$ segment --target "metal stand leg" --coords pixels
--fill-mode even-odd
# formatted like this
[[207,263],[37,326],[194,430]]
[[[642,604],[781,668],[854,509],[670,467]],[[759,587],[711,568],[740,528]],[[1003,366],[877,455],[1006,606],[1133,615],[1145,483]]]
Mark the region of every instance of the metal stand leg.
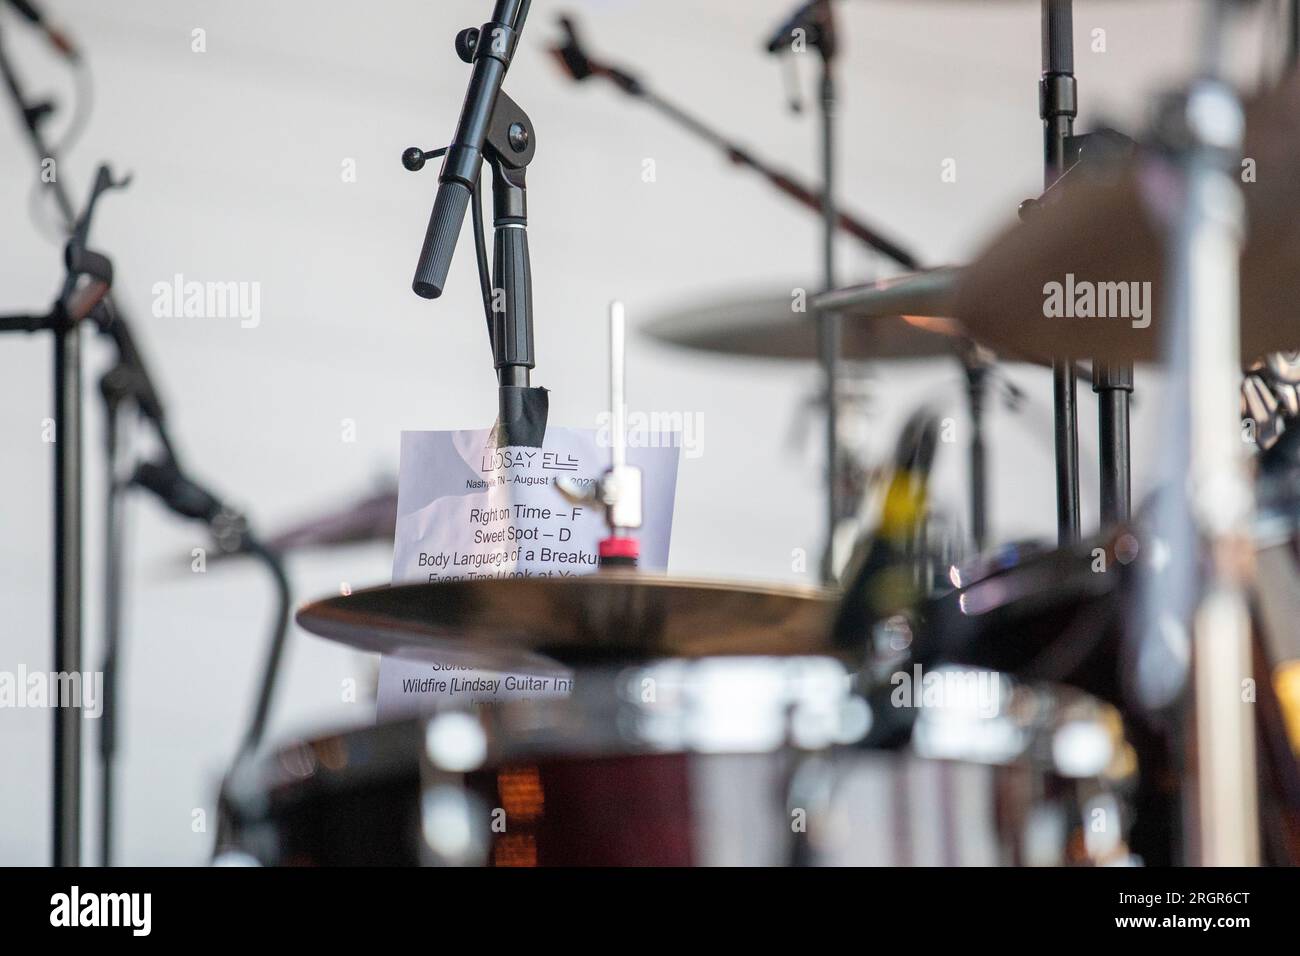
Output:
[[[81,628],[82,540],[81,509],[81,395],[80,330],[75,326],[54,333],[55,449],[54,590],[54,671],[60,675],[81,674],[82,632]],[[59,866],[79,866],[81,829],[81,701],[54,700],[53,753],[53,860]]]

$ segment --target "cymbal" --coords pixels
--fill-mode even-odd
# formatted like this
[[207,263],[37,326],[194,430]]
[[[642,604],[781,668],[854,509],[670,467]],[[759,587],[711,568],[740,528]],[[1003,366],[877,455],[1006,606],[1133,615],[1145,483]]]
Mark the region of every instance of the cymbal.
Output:
[[[386,486],[341,508],[320,512],[296,524],[285,528],[267,539],[266,545],[271,551],[282,554],[378,541],[392,542],[397,514],[398,495],[395,486]],[[215,549],[206,559],[211,563],[232,563],[250,557],[246,551],[230,552]],[[184,567],[190,568],[192,556],[186,552],[183,557]],[[183,566],[178,562],[173,569]]]
[[396,522],[398,498],[396,487],[386,487],[359,500],[355,500],[346,506],[332,511],[319,513],[300,523],[282,530],[268,541],[268,546],[274,550],[284,552],[383,540],[392,541]]
[[[641,328],[644,333],[667,344],[741,356],[814,360],[818,357],[816,312],[794,312],[790,290],[765,295],[726,299],[665,313]],[[871,285],[895,305],[867,317],[845,309],[842,330],[842,358],[863,361],[950,357],[962,354],[970,345],[957,323],[940,315],[936,305],[953,289],[952,270],[934,270],[930,273],[918,273],[912,286],[897,279]],[[816,296],[809,305],[820,303],[825,296]]]
[[962,270],[954,266],[943,266],[887,278],[883,280],[836,289],[813,297],[814,308],[836,311],[841,317],[853,319],[922,318],[935,321],[917,323],[928,330],[951,336],[964,337],[964,331],[954,318],[954,299]]
[[[1164,275],[1168,244],[1162,223],[1177,207],[1180,179],[1159,156],[1141,152],[1102,175],[1090,175],[1082,165],[1056,185],[1025,221],[1006,229],[967,267],[958,286],[954,311],[974,339],[1004,354],[1042,359],[1057,356],[1091,357],[1114,361],[1149,361],[1162,357],[1169,287]],[[1292,76],[1248,106],[1244,155],[1253,162],[1254,178],[1240,185],[1246,208],[1247,234],[1241,262],[1241,357],[1245,366],[1269,352],[1290,350],[1300,346],[1300,181],[1292,172],[1300,165],[1300,73]],[[1058,283],[1065,298],[1088,283],[1098,299],[1103,285],[1127,284],[1130,293],[1149,282],[1149,325],[1144,317],[1047,317],[1045,310],[1051,283]]]
[[826,589],[768,585],[751,585],[603,570],[589,575],[448,581],[372,588],[317,601],[298,610],[297,623],[312,633],[368,651],[409,656],[450,657],[476,667],[504,670],[550,664],[739,655],[830,655],[829,629],[838,594]]

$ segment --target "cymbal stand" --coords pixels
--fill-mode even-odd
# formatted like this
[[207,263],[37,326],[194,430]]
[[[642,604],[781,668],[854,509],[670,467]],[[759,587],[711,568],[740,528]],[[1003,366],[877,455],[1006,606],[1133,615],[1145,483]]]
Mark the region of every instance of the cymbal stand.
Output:
[[[826,292],[836,287],[834,245],[837,223],[835,192],[835,127],[836,93],[833,64],[836,47],[834,39],[834,22],[830,0],[821,0],[822,17],[815,33],[815,47],[821,55],[822,69],[820,84],[821,157],[823,190],[822,231],[823,284]],[[818,324],[818,352],[823,374],[827,402],[825,428],[827,476],[826,480],[827,536],[822,563],[822,580],[831,583],[836,577],[834,543],[842,508],[838,493],[837,471],[840,454],[839,444],[838,383],[842,333],[838,313],[819,311],[816,316]]]
[[1182,94],[1169,100],[1158,117],[1157,139],[1173,157],[1172,166],[1154,168],[1154,174],[1173,174],[1175,191],[1183,200],[1167,217],[1170,286],[1167,355],[1172,398],[1164,433],[1169,443],[1169,492],[1158,516],[1151,549],[1168,557],[1140,607],[1146,616],[1139,620],[1138,686],[1151,691],[1155,668],[1143,668],[1143,658],[1158,661],[1172,643],[1182,648],[1175,657],[1186,658],[1189,643],[1182,622],[1190,620],[1192,676],[1182,711],[1187,732],[1183,751],[1189,785],[1184,804],[1184,862],[1206,865],[1254,865],[1258,860],[1257,786],[1253,704],[1244,700],[1243,683],[1252,676],[1248,590],[1253,547],[1249,537],[1254,501],[1239,430],[1240,336],[1239,260],[1245,223],[1238,177],[1244,118],[1238,98],[1220,73],[1229,0],[1208,0],[1200,74]]
[[[1040,116],[1044,125],[1045,188],[1049,188],[1068,170],[1071,163],[1070,145],[1077,108],[1077,91],[1073,68],[1072,0],[1042,0],[1041,11],[1043,71],[1039,87]],[[1077,410],[1077,379],[1074,360],[1067,356],[1052,360],[1058,541],[1063,545],[1078,541],[1080,534],[1079,469]]]

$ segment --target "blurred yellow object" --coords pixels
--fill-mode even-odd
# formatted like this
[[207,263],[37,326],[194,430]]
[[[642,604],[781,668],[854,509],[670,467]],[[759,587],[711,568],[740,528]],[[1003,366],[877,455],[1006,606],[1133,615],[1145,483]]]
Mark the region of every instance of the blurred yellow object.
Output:
[[1300,757],[1300,661],[1289,661],[1276,668],[1273,677],[1275,690],[1283,713],[1288,735],[1293,751]]
[[926,476],[905,468],[899,468],[892,476],[888,485],[882,509],[879,533],[901,544],[908,543],[925,514],[927,506]]

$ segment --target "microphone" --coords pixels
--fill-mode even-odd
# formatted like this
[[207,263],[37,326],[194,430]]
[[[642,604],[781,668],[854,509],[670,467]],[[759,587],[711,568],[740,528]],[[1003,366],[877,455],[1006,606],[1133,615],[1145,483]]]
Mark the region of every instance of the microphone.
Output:
[[208,526],[219,549],[228,554],[243,552],[257,553],[260,546],[250,530],[246,518],[196,482],[186,477],[172,458],[161,462],[142,462],[137,466],[130,483],[152,492],[170,510],[179,516],[202,521]]
[[150,491],[156,496],[171,510],[182,517],[200,520],[210,524],[223,514],[229,511],[216,496],[184,476],[175,462],[167,461],[163,463],[143,462],[138,465],[130,482]]
[[491,21],[476,31],[464,31],[458,39],[457,47],[462,57],[472,57],[473,70],[454,137],[447,149],[439,177],[439,185],[412,286],[414,293],[425,298],[438,298],[443,292],[454,251],[483,158],[482,151],[504,77],[516,48],[529,0],[497,0]]
[[204,522],[209,528],[214,540],[222,553],[231,554],[243,552],[258,553],[262,548],[250,530],[246,518],[239,512],[223,503],[217,496],[183,474],[174,459],[170,457],[161,462],[142,462],[137,467],[129,483],[150,491],[170,510],[179,516]]
[[74,63],[80,61],[80,53],[69,36],[49,20],[40,9],[29,0],[8,0],[9,4],[22,16],[44,34],[47,40],[62,57]]

